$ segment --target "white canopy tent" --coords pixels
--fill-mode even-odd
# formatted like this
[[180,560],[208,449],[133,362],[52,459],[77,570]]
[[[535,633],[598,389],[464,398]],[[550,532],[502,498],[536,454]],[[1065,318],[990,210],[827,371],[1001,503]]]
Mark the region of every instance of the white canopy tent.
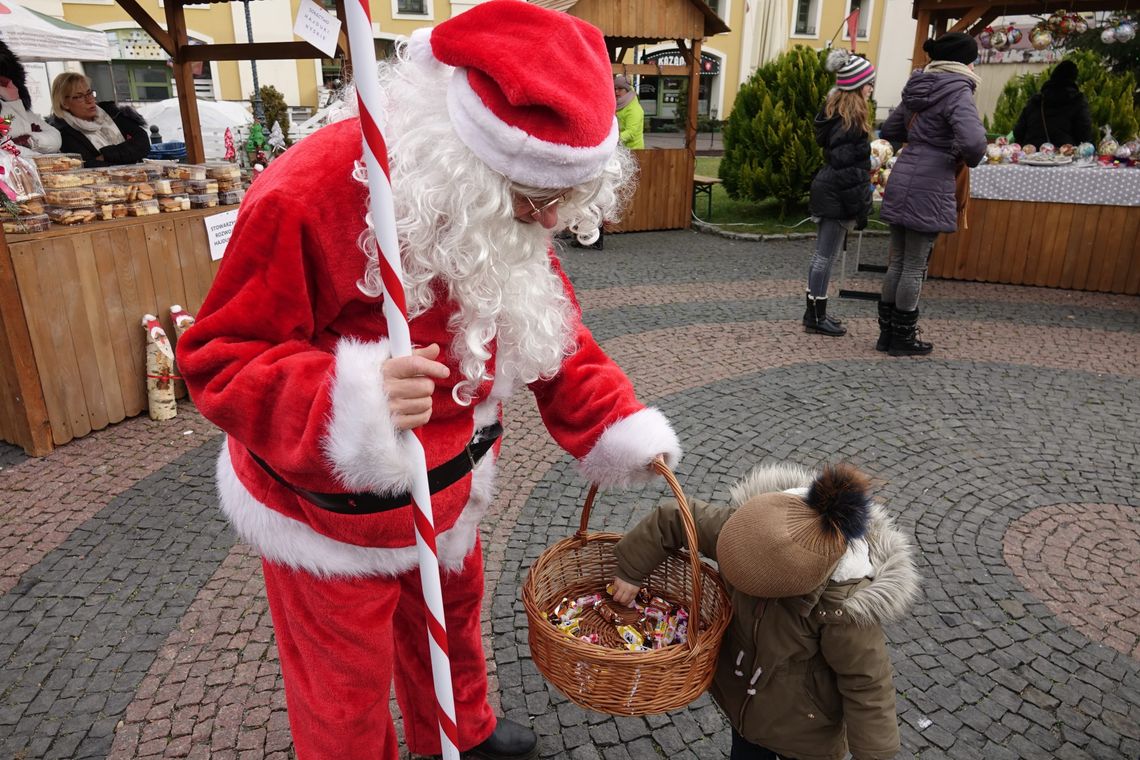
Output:
[[26,62],[67,61],[111,61],[111,51],[105,33],[80,26],[25,8],[9,0],[0,0],[0,39],[19,57]]
[[[229,127],[236,146],[239,151],[249,126],[254,121],[245,102],[199,100],[197,109],[206,157],[211,159],[220,158],[224,155],[224,132]],[[176,97],[164,100],[145,104],[138,109],[149,125],[158,127],[163,142],[186,142],[179,101]]]

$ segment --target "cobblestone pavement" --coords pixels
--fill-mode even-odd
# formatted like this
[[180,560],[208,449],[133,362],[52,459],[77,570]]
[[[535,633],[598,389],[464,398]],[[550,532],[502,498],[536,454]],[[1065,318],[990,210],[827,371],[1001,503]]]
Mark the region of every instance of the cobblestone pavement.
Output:
[[[841,340],[803,334],[800,325],[804,273],[812,242],[753,243],[678,231],[607,237],[605,252],[571,251],[564,256],[592,330],[632,376],[642,397],[669,414],[687,450],[677,474],[688,494],[708,500],[725,499],[730,484],[756,462],[784,459],[810,465],[844,457],[874,474],[877,493],[917,542],[925,595],[909,619],[889,628],[905,758],[1073,758],[1140,758],[1140,300],[1127,297],[944,281],[928,281],[922,300],[924,336],[937,346],[928,358],[893,359],[874,352],[874,303],[834,300],[851,333]],[[278,662],[257,558],[231,534],[215,508],[211,469],[222,437],[185,402],[171,423],[136,418],[67,445],[41,460],[0,444],[0,758],[286,758],[292,755]],[[572,463],[546,436],[529,397],[512,399],[500,470],[502,499],[483,525],[488,583],[485,618],[488,664],[502,714],[535,725],[546,758],[715,758],[727,756],[727,724],[707,697],[669,715],[617,719],[578,708],[546,684],[530,660],[519,590],[529,566],[548,545],[575,531],[586,490]],[[591,528],[622,531],[667,496],[663,488],[602,495],[595,507]],[[865,259],[883,258],[881,237],[864,243]],[[846,287],[873,289],[876,282],[855,274]]]

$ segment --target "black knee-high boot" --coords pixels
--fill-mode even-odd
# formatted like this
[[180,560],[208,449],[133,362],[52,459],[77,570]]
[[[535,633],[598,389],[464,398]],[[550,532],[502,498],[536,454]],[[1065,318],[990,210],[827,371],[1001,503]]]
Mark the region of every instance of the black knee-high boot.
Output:
[[809,292],[806,296],[806,306],[803,321],[803,325],[806,332],[816,333],[836,337],[846,335],[846,328],[827,317],[827,297],[812,298]]
[[933,348],[933,343],[918,340],[917,335],[918,331],[917,324],[919,313],[918,309],[911,311],[901,311],[896,308],[892,314],[892,332],[888,355],[893,356],[924,355],[929,354]]
[[875,345],[875,350],[885,352],[889,350],[891,343],[893,304],[887,303],[880,300],[878,303],[878,323],[880,331],[878,339]]

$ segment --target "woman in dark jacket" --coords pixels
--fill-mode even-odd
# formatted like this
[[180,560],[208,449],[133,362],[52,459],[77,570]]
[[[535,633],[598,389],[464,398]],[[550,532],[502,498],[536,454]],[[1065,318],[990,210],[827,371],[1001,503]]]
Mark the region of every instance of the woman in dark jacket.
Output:
[[959,165],[976,166],[985,155],[987,137],[972,96],[980,80],[972,68],[978,53],[977,42],[966,33],[949,32],[934,40],[927,40],[923,47],[932,60],[926,67],[913,73],[903,90],[901,101],[880,129],[880,136],[894,143],[906,143],[892,170],[879,217],[890,224],[889,261],[879,304],[880,335],[875,348],[897,356],[931,353],[933,344],[917,339],[918,302],[930,252],[939,232],[957,232],[956,170]]
[[832,265],[848,230],[865,228],[872,205],[872,188],[870,182],[870,156],[868,100],[873,89],[875,70],[870,61],[837,48],[829,54],[826,63],[827,70],[836,72],[837,80],[814,124],[817,141],[824,150],[824,164],[812,181],[809,209],[819,225],[816,249],[809,266],[806,302],[803,324],[805,331],[836,337],[846,334],[846,328],[836,320],[827,316],[827,294]]
[[48,120],[62,135],[62,151],[81,155],[87,167],[138,163],[149,154],[150,144],[144,121],[138,113],[127,107],[121,107],[110,101],[98,103],[88,78],[76,72],[66,72],[55,77],[52,87],[53,116]]
[[1032,96],[1021,113],[1013,131],[1015,140],[1024,145],[1030,144],[1038,146],[1046,142],[1059,146],[1066,144],[1076,145],[1082,142],[1091,142],[1094,136],[1088,102],[1077,86],[1078,69],[1074,62],[1067,60],[1059,62],[1039,93]]

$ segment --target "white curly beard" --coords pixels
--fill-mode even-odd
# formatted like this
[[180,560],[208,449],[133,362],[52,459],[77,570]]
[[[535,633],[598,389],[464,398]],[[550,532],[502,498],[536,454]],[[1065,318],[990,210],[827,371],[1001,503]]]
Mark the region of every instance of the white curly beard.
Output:
[[[480,384],[492,378],[486,366],[494,343],[498,372],[509,373],[512,383],[527,383],[556,374],[573,345],[574,310],[548,260],[551,233],[538,224],[521,223],[515,216],[511,181],[488,168],[459,140],[448,118],[445,94],[451,67],[425,67],[403,59],[403,50],[399,61],[381,64],[378,74],[385,99],[382,129],[387,144],[409,319],[427,311],[434,303],[433,283],[442,281],[456,310],[449,324],[456,337],[452,349],[464,379],[457,389],[457,397],[466,401]],[[559,208],[559,226],[585,230],[596,228],[603,219],[613,219],[632,190],[633,159],[622,148],[600,178],[573,190]],[[383,293],[371,217],[359,243],[368,258],[359,288],[369,296]],[[364,182],[362,167],[353,176]]]

